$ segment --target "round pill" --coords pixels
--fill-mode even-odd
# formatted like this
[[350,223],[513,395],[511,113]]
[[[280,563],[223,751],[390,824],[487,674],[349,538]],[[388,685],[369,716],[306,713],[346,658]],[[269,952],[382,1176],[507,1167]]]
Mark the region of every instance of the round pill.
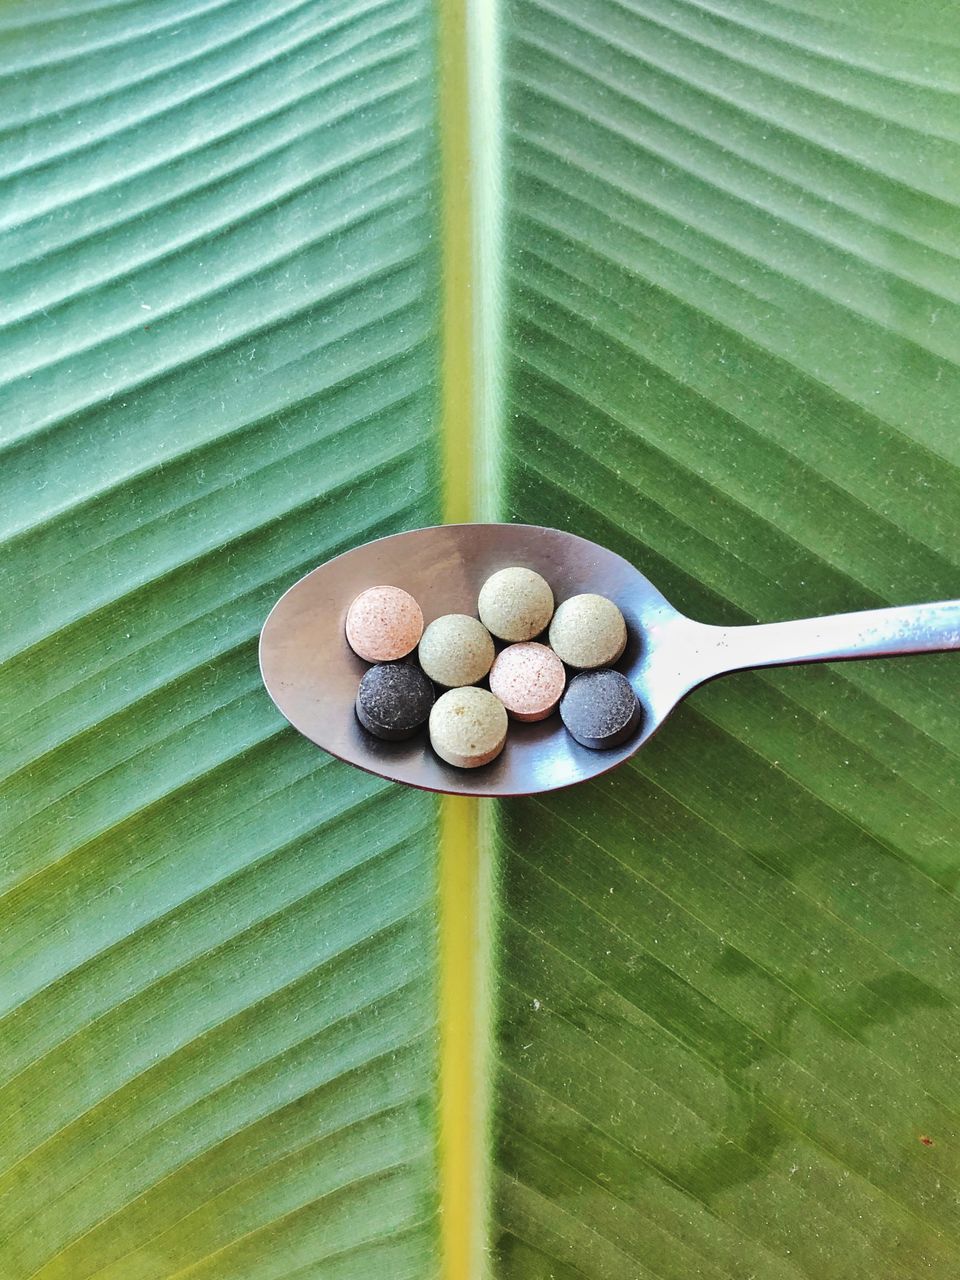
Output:
[[538,721],[550,715],[556,708],[565,686],[566,676],[563,664],[554,652],[545,645],[534,642],[512,644],[499,653],[490,672],[490,689],[514,718],[520,721]]
[[580,745],[593,749],[612,748],[625,741],[638,726],[641,714],[637,697],[628,679],[618,671],[608,670],[582,672],[572,679],[560,703],[560,714],[566,728]]
[[478,767],[491,761],[499,755],[506,739],[509,718],[503,705],[489,690],[468,686],[449,690],[440,696],[434,704],[429,717],[430,741],[437,755],[450,764],[462,768]]
[[475,618],[462,614],[449,614],[436,619],[427,626],[420,641],[418,654],[421,666],[428,676],[443,687],[454,688],[475,684],[487,674],[494,660],[495,652],[492,639],[486,628]]
[[478,610],[481,620],[492,634],[504,640],[517,642],[530,640],[546,628],[553,614],[554,600],[551,588],[541,575],[525,567],[509,567],[496,572],[486,580],[479,593]]
[[431,682],[418,667],[408,663],[392,663],[373,666],[364,675],[360,682],[356,698],[356,714],[363,727],[376,736],[388,740],[399,740],[409,737],[426,723],[434,700],[434,691]]
[[552,648],[564,662],[575,668],[590,669],[608,665],[616,661],[623,653],[627,639],[626,625],[622,613],[612,601],[600,595],[590,593],[573,596],[559,605],[550,626],[549,639]]
[[423,632],[423,616],[417,601],[405,591],[397,587],[384,585],[369,588],[354,599],[348,610],[346,620],[346,635],[349,645],[359,657],[371,662],[393,661],[404,657],[415,649]]

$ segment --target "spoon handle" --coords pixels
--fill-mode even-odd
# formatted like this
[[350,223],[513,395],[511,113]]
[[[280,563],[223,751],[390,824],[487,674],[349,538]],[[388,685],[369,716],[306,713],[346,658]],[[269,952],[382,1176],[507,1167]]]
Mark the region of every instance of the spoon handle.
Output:
[[718,673],[748,668],[936,652],[960,649],[960,600],[878,609],[791,621],[713,629],[718,646]]

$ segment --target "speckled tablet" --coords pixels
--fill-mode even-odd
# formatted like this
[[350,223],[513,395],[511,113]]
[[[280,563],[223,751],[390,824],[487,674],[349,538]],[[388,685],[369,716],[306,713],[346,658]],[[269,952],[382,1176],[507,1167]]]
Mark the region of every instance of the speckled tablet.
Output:
[[558,606],[550,626],[549,635],[550,644],[559,657],[570,666],[581,669],[592,669],[609,665],[621,656],[626,646],[627,632],[624,618],[618,606],[605,597],[597,594],[587,593],[571,597]]
[[487,675],[495,657],[495,648],[490,634],[480,621],[465,614],[448,614],[436,619],[428,625],[421,639],[418,652],[419,661],[425,673],[441,686],[452,688],[473,685]]
[[357,655],[369,662],[385,662],[403,658],[415,649],[422,636],[424,623],[422,612],[418,603],[409,593],[395,586],[382,585],[369,588],[355,598],[348,609],[345,628],[347,641]]
[[492,634],[505,641],[520,642],[529,640],[544,630],[550,622],[554,609],[554,598],[550,586],[542,576],[529,568],[515,566],[500,570],[486,580],[479,593],[478,608],[480,619]]
[[640,725],[641,711],[636,694],[627,678],[619,672],[607,669],[580,673],[571,680],[560,704],[560,714],[566,728],[581,745],[593,749],[602,749],[617,746],[626,740]]
[[495,660],[489,676],[490,689],[502,702],[511,716],[520,721],[539,721],[550,715],[556,708],[565,686],[566,676],[563,664],[551,648],[537,642],[524,642],[511,645],[501,651]]
[[360,681],[355,704],[357,717],[364,728],[378,737],[387,740],[402,740],[410,737],[427,722],[435,697],[433,685],[421,669],[412,663],[399,662],[382,664],[371,667]]
[[504,746],[508,727],[508,718],[504,705],[489,691],[473,685],[450,690],[437,699],[430,713],[429,722],[430,741],[435,752],[448,763],[460,768],[474,768],[489,763],[499,755]]

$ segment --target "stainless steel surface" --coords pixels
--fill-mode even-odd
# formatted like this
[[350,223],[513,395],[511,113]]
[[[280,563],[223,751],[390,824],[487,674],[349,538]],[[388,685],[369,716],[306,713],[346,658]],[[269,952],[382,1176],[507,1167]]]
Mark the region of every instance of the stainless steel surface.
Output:
[[[260,637],[260,665],[266,689],[284,716],[304,735],[331,754],[385,778],[434,791],[481,796],[509,796],[553,790],[595,777],[628,759],[658,729],[678,701],[698,685],[728,671],[752,667],[960,649],[960,601],[870,611],[825,618],[728,628],[698,623],[679,613],[636,568],[618,555],[571,533],[535,526],[507,524],[445,525],[403,533],[365,544],[320,566],[289,589],[271,611]],[[459,770],[440,761],[430,749],[425,731],[404,742],[382,742],[363,731],[354,714],[355,691],[367,665],[351,652],[344,637],[345,612],[356,595],[369,585],[390,584],[406,589],[420,602],[426,623],[450,611],[474,614],[480,585],[497,569],[520,564],[538,571],[551,583],[557,602],[583,591],[597,592],[615,601],[624,613],[629,633],[628,647],[616,667],[632,681],[645,715],[637,734],[620,747],[594,752],[575,743],[556,714],[538,723],[511,722],[506,748],[497,760],[476,770]]]

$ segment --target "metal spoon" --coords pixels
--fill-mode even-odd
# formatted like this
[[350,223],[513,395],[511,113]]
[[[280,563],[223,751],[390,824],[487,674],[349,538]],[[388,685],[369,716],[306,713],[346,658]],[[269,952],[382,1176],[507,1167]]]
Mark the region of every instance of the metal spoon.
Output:
[[[266,620],[260,639],[260,667],[267,690],[282,714],[305,736],[335,756],[385,778],[434,791],[477,796],[515,796],[566,787],[604,773],[633,755],[660,727],[678,702],[697,685],[728,672],[747,668],[960,649],[960,600],[758,625],[726,627],[703,624],[680,614],[638,570],[618,555],[574,534],[544,527],[513,524],[464,524],[424,528],[376,540],[336,557],[305,576],[282,596]],[[547,578],[558,602],[580,592],[595,592],[615,600],[626,618],[630,641],[617,667],[631,679],[644,713],[635,737],[615,749],[592,751],[573,741],[557,715],[533,724],[512,722],[504,750],[496,761],[475,770],[459,770],[444,763],[431,751],[425,731],[404,742],[383,742],[363,731],[353,712],[357,686],[366,666],[349,648],[344,637],[345,614],[352,600],[369,585],[392,584],[409,591],[420,603],[426,623],[451,611],[475,615],[478,590],[489,574],[511,565],[529,566]]]

